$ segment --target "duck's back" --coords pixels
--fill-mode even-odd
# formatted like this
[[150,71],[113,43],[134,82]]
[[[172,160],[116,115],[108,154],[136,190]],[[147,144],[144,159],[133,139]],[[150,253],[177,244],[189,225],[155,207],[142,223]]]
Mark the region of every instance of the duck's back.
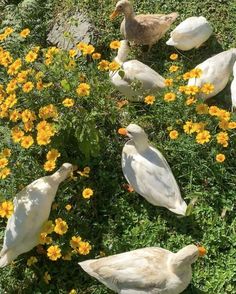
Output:
[[202,63],[195,67],[202,69],[202,74],[200,78],[191,78],[188,83],[188,85],[195,85],[201,87],[206,83],[212,83],[214,86],[214,91],[208,95],[204,95],[205,98],[209,98],[217,94],[224,89],[227,83],[232,72],[233,67],[236,57],[236,49],[231,49],[220,53],[206,60]]
[[136,150],[136,148],[132,142],[132,140],[128,141],[123,148],[122,157],[122,166],[123,172],[127,180],[137,193],[141,195],[148,201],[154,205],[158,206],[162,206],[170,209],[174,209],[182,203],[182,199],[178,185],[168,164],[162,154],[156,149],[150,146],[145,153],[141,154]]
[[161,248],[148,248],[139,249],[128,252],[106,257],[96,260],[89,260],[81,263],[82,268],[92,276],[96,278],[108,287],[117,293],[126,293],[125,291],[140,291],[145,291],[139,293],[163,293],[158,290],[164,289],[168,279],[171,274],[168,268],[167,263],[169,256],[173,254],[169,251]]
[[138,15],[133,18],[128,18],[123,20],[120,30],[127,40],[133,41],[137,44],[148,45],[153,44],[159,40],[165,33],[169,29],[170,25],[174,22],[178,15],[176,12],[168,15],[154,14]]

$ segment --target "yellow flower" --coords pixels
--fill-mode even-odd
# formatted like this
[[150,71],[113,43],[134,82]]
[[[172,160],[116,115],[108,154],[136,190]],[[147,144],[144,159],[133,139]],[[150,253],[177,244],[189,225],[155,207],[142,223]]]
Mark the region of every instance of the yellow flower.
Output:
[[200,78],[202,74],[202,70],[200,68],[196,68],[190,71],[190,77],[193,78]]
[[144,100],[145,103],[151,105],[155,102],[155,97],[150,95],[149,95],[145,97]]
[[34,125],[32,121],[27,121],[29,122],[25,122],[24,125],[24,131],[27,132],[32,131],[32,130],[34,127]]
[[198,104],[196,107],[196,112],[199,114],[207,114],[208,113],[208,109],[209,109],[207,104],[201,103],[203,104]]
[[165,82],[165,86],[168,86],[166,87],[171,86],[173,85],[173,79],[169,78],[171,79],[165,79],[164,84]]
[[178,54],[173,53],[173,54],[170,55],[170,59],[173,60],[177,60],[178,58]]
[[95,60],[97,60],[101,58],[101,54],[96,52],[92,54],[92,58]]
[[4,34],[8,35],[7,36],[13,33],[14,29],[12,27],[8,27],[4,30]]
[[227,147],[228,145],[228,143],[229,137],[227,132],[219,132],[216,137],[217,141],[217,143],[223,145],[223,147]]
[[216,161],[221,163],[225,161],[225,157],[226,158],[224,154],[219,153],[219,154],[216,155]]
[[196,137],[196,139],[197,143],[201,144],[205,144],[205,143],[209,142],[209,141],[211,137],[210,132],[206,130],[199,132]]
[[218,115],[218,117],[222,120],[230,121],[228,120],[230,120],[230,116],[231,116],[229,112],[225,110],[221,109],[220,108]]
[[90,251],[92,247],[91,246],[89,243],[90,242],[87,242],[81,241],[79,245],[79,248],[77,250],[78,253],[82,255],[86,255],[89,254]]
[[88,96],[90,93],[90,85],[86,83],[82,83],[77,87],[76,91],[79,96]]
[[183,91],[184,93],[187,86],[179,86],[179,90],[178,88],[179,92],[181,92],[182,93]]
[[82,240],[80,236],[73,236],[70,241],[70,245],[73,249],[77,249],[75,248],[79,247],[80,243]]
[[68,212],[69,211],[72,209],[72,205],[68,204],[65,206],[65,208]]
[[46,244],[51,244],[52,242],[52,238],[47,236],[47,233],[43,232],[41,234],[40,232],[39,240],[39,244],[43,245]]
[[19,34],[22,38],[26,38],[30,33],[30,31],[27,27],[26,29],[23,29]]
[[21,139],[21,146],[26,149],[27,149],[31,146],[32,146],[34,142],[34,138],[33,140],[32,136],[23,136]]
[[32,257],[28,258],[27,262],[27,266],[29,266],[29,267],[38,262],[38,259],[34,256],[30,256]]
[[114,61],[110,63],[109,66],[109,70],[111,71],[115,71],[119,69],[120,68],[120,64],[115,61]]
[[34,88],[34,84],[32,82],[28,82],[24,84],[23,84],[22,88],[23,92],[28,93]]
[[232,121],[231,123],[230,121],[228,125],[229,129],[235,129],[236,127],[236,122]]
[[56,245],[52,246],[54,245],[50,246],[47,250],[47,256],[48,256],[50,260],[55,261],[61,257],[62,256],[61,254],[61,250],[58,245]]
[[53,118],[57,118],[58,117],[58,113],[57,108],[55,105],[51,104],[44,106],[39,109],[39,117],[43,119]]
[[29,121],[33,121],[36,120],[36,116],[34,112],[28,109],[26,109],[22,112],[21,117],[22,121],[25,123]]
[[183,79],[186,80],[190,79],[191,77],[191,73],[189,72],[187,72],[183,74]]
[[78,173],[82,176],[87,177],[89,177],[90,169],[89,167],[86,167],[82,170],[84,171],[80,171],[76,172]]
[[42,227],[41,232],[45,232],[46,234],[50,234],[54,231],[54,227],[55,227],[52,221],[51,220],[47,220],[49,221],[46,221],[44,225]]
[[229,122],[225,120],[221,120],[218,125],[220,126],[218,127],[224,130],[227,130],[229,127]]
[[14,209],[13,202],[11,201],[5,201],[1,203],[0,204],[0,215],[3,219],[5,216],[6,218],[10,218],[10,217],[13,213]]
[[171,72],[175,72],[180,68],[178,66],[172,65],[171,67],[170,65],[169,71]]
[[74,57],[77,55],[77,51],[73,49],[69,50],[69,56],[73,58]]
[[83,50],[83,55],[91,55],[95,50],[94,46],[90,45],[89,45],[85,46],[85,48]]
[[88,199],[92,196],[93,196],[93,190],[89,188],[85,188],[82,193],[83,198]]
[[71,294],[77,294],[78,292],[74,289],[73,289],[68,293]]
[[176,98],[176,94],[171,92],[168,93],[167,92],[164,96],[164,100],[167,102],[170,102],[175,100]]
[[196,103],[197,100],[193,97],[191,97],[191,96],[187,98],[185,104],[188,106],[193,104]]
[[213,92],[214,90],[214,85],[210,83],[206,83],[202,86],[201,91],[202,92],[206,94],[209,94]]
[[47,160],[55,161],[57,158],[61,156],[61,155],[57,149],[52,149],[49,151],[48,152],[46,156]]
[[36,60],[37,58],[37,53],[32,51],[28,51],[30,52],[25,56],[25,61],[28,63],[30,63]]
[[184,92],[186,93],[184,94],[191,95],[195,95],[199,92],[199,88],[196,86],[185,86]]
[[173,130],[169,133],[169,137],[173,140],[177,139],[179,135],[178,131],[174,130]]
[[219,114],[220,109],[216,106],[210,106],[209,109],[209,114],[212,116],[218,116]]
[[60,235],[62,235],[66,233],[68,229],[68,227],[67,223],[60,218],[57,218],[55,221],[56,224],[54,228],[54,232],[55,232]]
[[6,157],[10,157],[11,153],[11,150],[9,148],[5,148],[5,150],[4,148],[0,154],[0,158],[1,156]]
[[119,49],[121,44],[120,41],[116,40],[114,41],[112,41],[109,46],[111,49],[115,49],[115,50]]
[[78,50],[82,51],[89,45],[87,43],[81,42],[76,45],[76,46]]
[[3,168],[7,166],[8,164],[8,159],[4,157],[2,158],[0,158],[0,168]]
[[98,69],[102,71],[104,71],[109,70],[109,61],[105,60],[101,60],[98,65]]
[[56,165],[55,161],[53,160],[49,160],[45,162],[44,165],[44,170],[47,171],[53,171],[55,169]]
[[48,284],[49,284],[50,280],[52,279],[49,273],[46,271],[43,278],[45,283]]
[[62,103],[65,107],[73,107],[75,102],[74,99],[67,98],[63,100]]
[[5,179],[11,172],[12,171],[8,168],[2,168],[4,169],[0,170],[0,179]]

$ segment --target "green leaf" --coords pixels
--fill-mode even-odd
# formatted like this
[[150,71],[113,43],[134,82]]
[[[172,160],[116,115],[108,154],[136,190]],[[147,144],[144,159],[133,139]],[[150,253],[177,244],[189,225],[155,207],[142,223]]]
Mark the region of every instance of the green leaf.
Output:
[[62,81],[61,79],[61,84],[62,88],[66,91],[70,91],[71,89],[70,85],[67,80],[63,79]]

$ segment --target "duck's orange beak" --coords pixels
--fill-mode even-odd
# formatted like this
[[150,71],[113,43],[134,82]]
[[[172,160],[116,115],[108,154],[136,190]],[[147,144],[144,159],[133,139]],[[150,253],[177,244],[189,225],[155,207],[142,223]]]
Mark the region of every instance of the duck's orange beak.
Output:
[[119,134],[125,136],[127,136],[128,133],[126,129],[124,128],[119,128],[118,131]]
[[201,257],[205,255],[206,255],[207,252],[205,248],[201,246],[198,246],[199,256],[201,256]]
[[119,11],[115,10],[115,12],[114,10],[110,16],[109,15],[110,20],[113,20],[120,14]]

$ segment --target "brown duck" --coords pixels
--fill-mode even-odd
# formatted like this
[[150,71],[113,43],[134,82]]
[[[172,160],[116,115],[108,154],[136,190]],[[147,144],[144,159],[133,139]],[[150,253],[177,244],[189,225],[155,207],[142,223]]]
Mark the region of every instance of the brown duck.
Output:
[[114,12],[110,16],[111,21],[118,15],[123,13],[125,17],[121,24],[120,29],[121,33],[123,34],[126,39],[139,45],[149,45],[149,51],[153,44],[159,41],[167,31],[178,16],[178,13],[175,12],[167,15],[161,14],[147,14],[135,15],[132,4],[127,0],[121,0],[117,2]]

